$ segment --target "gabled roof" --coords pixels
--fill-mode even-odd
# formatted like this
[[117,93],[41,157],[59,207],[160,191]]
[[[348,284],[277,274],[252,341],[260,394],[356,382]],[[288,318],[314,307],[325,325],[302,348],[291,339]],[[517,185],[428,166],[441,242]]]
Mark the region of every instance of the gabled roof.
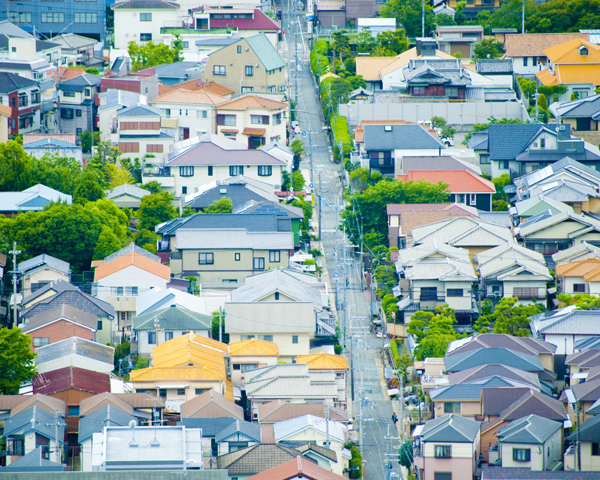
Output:
[[199,105],[212,105],[214,106],[223,104],[229,101],[228,99],[219,95],[205,91],[198,90],[200,91],[187,90],[183,88],[175,88],[151,100],[151,104],[160,103],[179,103]]
[[117,397],[130,405],[135,409],[158,408],[158,409],[166,407],[164,401],[159,397],[145,393],[124,393],[122,394],[115,394]]
[[512,421],[510,424],[500,429],[496,434],[500,443],[523,444],[542,444],[563,427],[561,423],[533,414],[523,418]]
[[591,258],[588,255],[592,258],[600,258],[600,247],[597,247],[584,241],[578,243],[571,247],[565,250],[560,251],[552,255],[553,261],[557,263],[575,258],[582,258],[580,257]]
[[173,9],[175,10],[179,8],[179,4],[165,0],[128,0],[111,5],[111,9]]
[[22,333],[28,333],[55,322],[63,319],[92,330],[94,333],[97,329],[98,321],[97,317],[69,305],[65,304],[61,304],[51,309],[32,316],[27,319],[27,323],[21,327]]
[[287,461],[291,459],[295,459],[298,454],[296,450],[275,444],[258,444],[252,446],[240,449],[234,452],[217,457],[217,465],[219,469],[227,469],[229,475],[242,474],[254,474],[262,472]]
[[73,196],[64,194],[48,187],[39,184],[20,192],[0,192],[0,211],[5,212],[32,211],[37,211],[41,210],[52,201],[57,202],[59,201],[64,203],[71,204]]
[[115,199],[122,196],[131,196],[140,199],[147,195],[151,194],[151,192],[145,189],[137,187],[133,185],[128,184],[124,184],[109,190],[104,191],[107,199]]
[[66,401],[47,395],[37,393],[32,395],[23,396],[22,401],[11,409],[11,416],[15,416],[21,412],[31,409],[34,406],[53,414],[57,411],[63,416],[66,412]]
[[423,442],[437,442],[460,443],[473,443],[479,434],[480,427],[480,423],[455,414],[449,414],[426,422],[420,435]]
[[600,113],[600,95],[593,95],[585,98],[572,101],[559,103],[555,102],[549,107],[551,111],[555,116],[565,118],[597,118]]
[[13,73],[5,72],[0,72],[0,93],[6,94],[14,92],[25,88],[37,86],[37,82],[18,75]]
[[585,413],[589,415],[593,415],[597,416],[594,418],[600,418],[600,398],[595,402],[594,402],[590,408]]
[[187,428],[202,428],[202,432],[203,438],[213,438],[224,429],[236,421],[236,417],[206,417],[202,416],[196,417],[183,417],[182,415],[180,424],[185,426]]
[[556,124],[491,124],[488,128],[488,136],[490,160],[514,160],[516,156],[525,150],[542,129],[555,133]]
[[507,407],[511,405],[531,391],[530,388],[514,387],[505,387],[493,388],[483,388],[481,391],[481,402],[482,414],[485,416],[493,416],[500,415]]
[[335,442],[346,443],[347,427],[342,423],[331,420],[328,422],[319,417],[308,414],[275,423],[273,427],[274,436],[277,443],[284,441],[287,439],[294,441],[293,436],[308,429],[311,429],[322,434],[326,434],[328,429],[330,439]]
[[247,479],[250,480],[283,480],[293,478],[305,478],[309,480],[341,480],[345,478],[326,469],[317,465],[308,458],[299,455],[295,458],[257,474]]
[[419,227],[413,228],[411,232],[414,244],[421,244],[435,237],[438,242],[442,242],[457,247],[466,246],[496,246],[508,243],[512,243],[513,239],[511,232],[508,228],[500,227],[467,217],[456,217],[450,219]]
[[273,342],[253,338],[248,340],[244,340],[237,342],[233,342],[229,344],[229,353],[230,357],[249,356],[279,356],[279,349],[277,344]]
[[248,95],[216,106],[216,110],[244,111],[250,109],[263,109],[271,111],[283,109],[287,107],[286,103],[255,95]]
[[181,417],[235,417],[243,420],[244,417],[243,408],[237,405],[232,401],[228,399],[223,395],[211,389],[185,402],[181,406]]
[[160,109],[148,106],[144,104],[139,104],[137,105],[132,105],[123,109],[119,110],[117,113],[117,117],[150,116],[156,116],[160,117],[161,113]]
[[549,335],[598,335],[598,312],[585,310],[575,310],[571,307],[566,307],[551,312],[547,315],[542,313],[531,318],[530,327],[534,336]]
[[260,425],[242,420],[236,419],[222,430],[215,435],[215,441],[219,443],[226,441],[234,435],[240,434],[253,440],[259,444],[261,441],[261,432]]
[[25,472],[60,472],[65,471],[66,466],[62,464],[59,464],[44,458],[44,451],[43,446],[38,446],[38,447],[18,459],[2,469],[8,473]]
[[455,260],[448,257],[443,258],[436,257],[413,263],[404,269],[404,278],[411,280],[420,280],[435,279],[444,282],[450,282],[454,281],[461,282],[471,282],[477,279],[471,262],[459,260]]
[[419,150],[430,149],[439,150],[447,148],[445,144],[437,137],[417,124],[390,124],[386,125],[376,124],[365,124],[364,129],[364,151],[380,151],[403,150]]
[[65,33],[51,38],[51,41],[71,49],[75,49],[80,48],[87,46],[91,46],[95,45],[99,42],[94,39],[72,33]]
[[448,376],[448,380],[450,384],[455,384],[466,383],[483,378],[494,376],[502,377],[508,379],[512,379],[525,384],[529,384],[539,389],[540,383],[537,374],[499,364],[485,364],[462,371],[453,373]]
[[107,405],[102,408],[84,417],[80,418],[79,422],[78,439],[78,443],[81,444],[92,437],[94,433],[98,433],[103,431],[105,426],[128,426],[132,420],[137,422],[136,418],[133,414],[125,412],[111,405]]
[[553,200],[542,195],[538,197],[534,197],[515,203],[516,210],[519,217],[530,217],[549,210],[553,213],[566,212],[573,212],[573,208],[571,206],[561,202]]
[[85,73],[83,74],[69,79],[61,82],[57,84],[57,89],[65,91],[74,91],[83,92],[86,87],[90,87],[95,86],[99,87],[101,82],[101,77],[94,75]]
[[538,357],[533,355],[521,353],[507,348],[480,348],[480,349],[458,353],[445,358],[445,364],[447,372],[457,372],[478,366],[494,363],[520,369],[529,372],[543,372],[544,370]]
[[53,148],[61,148],[79,150],[82,148],[71,143],[66,142],[59,140],[51,138],[47,138],[35,142],[31,142],[22,146],[26,151],[31,149],[46,148],[50,149]]
[[323,351],[319,353],[299,356],[296,359],[296,363],[303,363],[307,364],[310,370],[349,370],[348,361],[345,356],[324,353]]
[[[595,231],[600,232],[600,221],[596,220],[589,216],[585,216],[582,214],[576,214],[562,211],[536,222],[528,224],[522,224],[519,228],[518,234],[522,237],[524,237],[545,229],[563,222],[570,221],[580,223],[582,226],[581,230],[589,228],[591,229],[586,231]],[[575,238],[575,237],[579,231],[575,231],[569,234],[569,238]]]
[[522,383],[516,380],[511,379],[498,376],[487,377],[463,383],[434,388],[430,392],[431,399],[437,401],[447,401],[451,400],[462,401],[470,401],[468,400],[479,401],[481,398],[483,388],[494,388],[513,387],[526,388],[530,389],[535,387],[528,383]]
[[105,278],[121,271],[129,267],[133,266],[150,274],[167,281],[170,279],[170,267],[147,257],[148,256],[133,252],[125,254],[107,262],[106,261],[95,269],[94,277],[94,281],[97,282]]
[[77,288],[76,290],[66,290],[59,292],[55,295],[46,299],[42,300],[28,308],[24,309],[21,313],[22,318],[30,317],[39,313],[49,310],[65,303],[93,315],[100,317],[106,316],[111,317],[115,317],[115,310],[113,306],[108,303],[91,296],[83,292]]
[[507,243],[475,255],[475,262],[480,265],[480,267],[488,263],[509,258],[520,258],[536,262],[542,265],[546,264],[545,259],[543,255],[530,249],[521,246],[516,243]]
[[577,261],[556,266],[556,273],[558,277],[583,277],[584,281],[591,282],[600,281],[600,258],[587,258]]
[[[213,81],[205,82],[197,78],[196,79],[192,79],[185,82],[179,83],[169,88],[169,92],[172,89],[179,89],[195,91],[200,91],[213,94],[219,96],[233,95],[234,91]],[[232,41],[225,44],[229,45],[238,41],[239,40],[234,38]],[[211,39],[216,42],[221,39]],[[159,85],[160,86],[165,87],[165,85]],[[199,47],[198,43],[195,44]]]
[[237,214],[275,214],[281,217],[288,217],[292,219],[304,219],[304,214],[302,208],[267,200],[255,201],[257,200],[249,200],[249,201],[234,207],[232,213]]
[[54,412],[51,413],[37,406],[33,406],[14,415],[5,421],[3,436],[9,436],[17,432],[21,432],[21,434],[25,435],[33,431],[49,439],[54,439],[57,433],[59,440],[63,438],[65,429],[64,425],[64,416],[59,415],[59,424],[57,428],[58,432],[55,431],[55,425]]
[[564,406],[559,400],[543,393],[534,390],[530,390],[524,394],[509,405],[500,413],[499,420],[512,421],[534,414],[541,417],[558,422],[561,422],[568,419]]
[[436,183],[440,182],[448,184],[447,192],[454,193],[489,193],[491,194],[496,192],[494,185],[491,181],[479,176],[468,170],[411,170],[405,175],[398,175],[398,180],[403,181],[416,181],[425,180],[431,183]]
[[217,200],[226,197],[230,199],[234,208],[252,201],[261,202],[265,200],[272,202],[278,201],[278,199],[273,193],[273,186],[251,179],[242,175],[223,180],[219,180],[204,185],[196,192],[185,197],[186,204],[196,209],[205,209],[212,203]]
[[150,312],[137,316],[133,320],[133,327],[134,331],[152,330],[156,329],[156,321],[158,318],[159,328],[163,330],[188,331],[211,330],[212,320],[211,316],[199,313],[176,305],[173,305],[163,309]]
[[[596,379],[598,380],[587,381],[573,385],[571,386],[571,390],[574,396],[578,401],[591,402],[596,402],[600,397],[600,379]],[[567,403],[566,392],[565,394],[564,390],[559,399],[562,403]]]
[[[322,418],[326,418],[326,406],[321,403],[306,403],[294,404],[286,402],[282,400],[277,400],[258,406],[258,419],[259,423],[273,423],[290,419],[302,415],[308,415],[317,416]],[[329,407],[329,411],[330,419],[347,424],[350,420],[347,410],[342,410],[334,407]]]
[[110,405],[112,407],[120,410],[125,413],[131,414],[135,413],[133,407],[115,394],[109,392],[105,392],[100,394],[82,399],[80,403],[80,416],[84,417],[93,413]]
[[553,278],[546,266],[534,261],[522,258],[506,258],[488,262],[480,267],[480,277],[489,280],[495,279],[499,281],[549,281]]
[[60,292],[68,290],[76,291],[79,288],[66,281],[62,280],[59,280],[46,285],[27,296],[23,300],[22,304],[26,305],[37,298],[49,292],[53,295]]
[[47,254],[42,254],[30,259],[19,263],[17,268],[20,275],[26,275],[42,268],[50,268],[66,275],[69,275],[70,271],[70,264]]
[[78,390],[96,394],[106,392],[110,392],[111,388],[110,383],[110,376],[107,374],[71,366],[35,375],[32,381],[34,393],[50,394],[60,392],[67,390]]
[[434,258],[445,257],[461,261],[470,261],[468,250],[451,246],[444,243],[438,242],[433,238],[431,242],[424,243],[407,249],[402,249],[398,251],[398,260],[396,263],[396,270],[399,271],[418,262],[429,260]]
[[405,174],[410,171],[443,170],[464,170],[472,172],[479,176],[481,175],[481,170],[478,166],[462,160],[460,160],[448,155],[441,155],[437,156],[401,156],[402,173]]
[[505,35],[504,45],[507,57],[543,57],[545,50],[553,46],[561,44],[576,38],[589,38],[589,34],[584,34],[577,32],[572,33],[554,33],[532,34],[509,34]]
[[597,442],[600,438],[600,415],[596,415],[590,418],[589,418],[582,423],[579,428],[579,435],[577,435],[577,431],[574,432],[566,438],[570,441],[593,442]]
[[203,313],[206,313],[206,304],[203,298],[190,294],[185,291],[180,290],[170,287],[166,289],[162,289],[158,287],[154,287],[146,292],[142,293],[137,297],[136,308],[137,314],[140,315],[153,311],[159,310],[173,305],[177,305],[187,309]]
[[[544,53],[555,66],[565,63],[575,63],[583,66],[589,62],[592,63],[598,63],[600,60],[600,46],[578,37],[557,45],[551,46],[544,49]],[[589,54],[583,59],[580,57],[579,52],[574,52],[582,47],[588,48]]]
[[286,67],[286,63],[269,40],[263,33],[255,36],[245,38],[246,41],[266,70],[271,71],[280,68]]
[[475,350],[482,348],[507,348],[519,352],[532,355],[547,354],[552,354],[556,351],[557,347],[550,343],[537,339],[529,337],[518,337],[506,334],[495,334],[487,333],[485,334],[480,334],[451,342],[448,347],[446,354],[448,356]]

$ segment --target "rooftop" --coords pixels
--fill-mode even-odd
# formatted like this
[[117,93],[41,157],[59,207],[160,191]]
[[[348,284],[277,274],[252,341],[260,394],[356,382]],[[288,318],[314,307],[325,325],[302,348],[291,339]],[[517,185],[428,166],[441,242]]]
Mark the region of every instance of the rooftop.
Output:
[[237,342],[233,342],[229,344],[229,351],[230,357],[251,356],[279,356],[279,349],[277,344],[273,342],[253,338],[248,340],[244,340]]
[[217,110],[221,110],[244,111],[250,109],[263,109],[271,111],[283,109],[287,107],[286,103],[281,102],[255,95],[246,95],[246,96],[232,100],[227,103],[222,104],[217,107]]
[[151,100],[151,104],[164,103],[178,103],[187,104],[210,105],[214,106],[224,104],[229,101],[228,99],[216,94],[201,90],[189,90],[182,88],[175,88]]
[[449,414],[426,422],[420,435],[423,442],[440,442],[463,443],[473,443],[478,435],[480,427],[480,423],[455,414]]
[[577,33],[550,33],[528,34],[506,34],[504,44],[507,57],[541,57],[545,56],[544,51],[553,46],[561,44],[576,38],[583,38],[587,40],[590,34]]
[[349,370],[348,361],[345,356],[324,353],[324,352],[319,353],[299,356],[296,359],[296,363],[304,363],[308,365],[310,370]]
[[212,317],[174,304],[169,307],[153,311],[137,316],[133,319],[133,331],[152,330],[157,328],[157,321],[160,329],[179,331],[209,331],[212,327]]
[[558,431],[562,429],[562,423],[558,422],[533,414],[523,418],[514,420],[508,425],[500,429],[496,434],[500,442],[504,442],[514,444],[542,444]]
[[292,478],[305,478],[309,480],[341,480],[345,478],[317,465],[309,458],[298,455],[297,457],[279,465],[247,478],[250,480],[282,480]]
[[496,190],[492,182],[468,170],[412,170],[403,175],[398,175],[398,180],[403,181],[416,181],[425,180],[431,183],[436,183],[440,182],[448,184],[448,191],[451,193],[487,193],[494,194]]

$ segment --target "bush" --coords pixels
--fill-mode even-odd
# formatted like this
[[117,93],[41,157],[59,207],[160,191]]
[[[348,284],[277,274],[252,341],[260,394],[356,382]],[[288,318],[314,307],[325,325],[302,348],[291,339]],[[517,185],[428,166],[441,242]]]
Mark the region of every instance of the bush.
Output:
[[362,479],[362,457],[357,447],[355,446],[346,445],[346,448],[349,448],[352,457],[350,461],[350,467],[358,467],[358,470],[351,470],[349,473],[349,479]]
[[394,361],[396,367],[400,365],[400,356],[398,350],[398,344],[397,346],[398,341],[394,340],[393,340],[390,345],[391,350]]
[[338,344],[334,345],[334,353],[337,355],[341,355],[343,351],[343,346]]

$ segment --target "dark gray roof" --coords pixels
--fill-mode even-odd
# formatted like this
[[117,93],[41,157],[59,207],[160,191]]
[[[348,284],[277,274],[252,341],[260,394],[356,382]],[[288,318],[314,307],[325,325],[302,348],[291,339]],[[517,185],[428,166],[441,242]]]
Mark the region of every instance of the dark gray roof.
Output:
[[85,326],[95,331],[96,331],[98,323],[97,317],[71,306],[66,304],[62,304],[33,316],[29,317],[26,324],[20,328],[23,334],[61,318],[64,318]]
[[20,76],[16,74],[12,73],[4,72],[0,72],[0,93],[10,93],[18,90],[24,88],[35,86],[37,86],[37,82]]
[[561,470],[555,471],[533,471],[529,468],[493,467],[491,468],[483,468],[482,473],[481,480],[597,480],[598,476],[598,472],[590,472],[568,471]]
[[490,364],[494,363],[516,368],[529,372],[543,372],[544,370],[538,357],[531,355],[525,354],[505,348],[481,348],[479,349],[457,354],[445,358],[445,362],[446,370],[450,372],[456,372],[482,365]]
[[[519,162],[555,162],[561,160],[568,155],[564,152],[548,152],[526,151],[515,156],[515,160]],[[582,152],[569,152],[568,156],[574,160],[581,162],[584,161],[595,161],[600,160],[600,155],[597,154],[589,150],[582,148]]]
[[99,86],[101,82],[101,78],[100,76],[84,73],[84,74],[59,83],[56,87],[60,90],[67,91],[75,91],[80,92],[84,91],[85,87],[95,86]]
[[259,444],[241,449],[234,452],[217,457],[218,467],[220,469],[226,468],[230,476],[237,474],[256,474],[277,466],[287,461],[294,459],[298,456],[298,451],[278,444]]
[[556,128],[556,124],[492,124],[488,126],[489,138],[489,151],[491,160],[513,160],[518,154],[522,153],[529,144],[535,135],[544,127],[552,131]]
[[114,9],[178,9],[180,4],[163,0],[127,0],[129,1],[120,2],[112,5],[111,8]]
[[[579,440],[584,442],[589,441],[598,442],[600,439],[600,415],[596,415],[590,418],[589,418],[583,422],[579,428]],[[576,431],[566,438],[572,442],[577,440],[577,433]]]
[[112,405],[106,405],[106,406],[84,417],[80,418],[79,422],[78,443],[80,444],[93,436],[93,433],[97,433],[102,432],[105,426],[128,426],[131,420],[137,420],[137,418],[133,415],[126,413]]
[[478,215],[481,221],[498,226],[502,227],[506,227],[510,228],[512,225],[511,217],[507,211],[494,211],[490,212],[486,211],[478,210]]
[[295,207],[284,204],[278,203],[271,201],[263,200],[259,202],[250,201],[237,207],[237,212],[234,207],[234,213],[246,215],[249,214],[254,214],[269,215],[274,214],[280,218],[300,219],[304,218],[303,210],[299,207]]
[[500,429],[496,434],[497,437],[501,443],[504,442],[518,444],[542,444],[563,427],[562,423],[532,414],[520,419],[514,420],[508,425]]
[[470,443],[474,442],[480,429],[481,423],[463,417],[455,414],[449,414],[426,422],[421,433],[422,442],[440,442],[463,443]]
[[179,306],[174,305],[167,308],[146,313],[138,316],[133,319],[133,328],[135,331],[148,330],[153,330],[156,328],[154,319],[159,318],[160,329],[167,330],[181,330],[185,331],[190,330],[194,331],[211,329],[212,324],[212,320],[211,316],[192,311]]
[[402,173],[404,174],[409,171],[418,170],[463,170],[470,171],[478,175],[482,174],[480,168],[474,165],[464,161],[461,161],[449,155],[442,155],[438,156],[402,156]]
[[183,80],[189,79],[190,75],[189,70],[203,65],[198,62],[187,61],[177,62],[178,63],[160,65],[153,67],[156,74],[160,78],[175,78]]
[[42,300],[28,308],[24,309],[21,314],[22,318],[30,317],[63,304],[67,304],[91,314],[100,317],[108,316],[114,318],[115,314],[115,310],[112,305],[83,292],[78,288],[75,290],[64,290],[49,298]]
[[37,290],[23,299],[23,304],[27,304],[36,298],[46,293],[51,290],[58,293],[63,291],[70,290],[76,290],[79,288],[64,280],[60,280],[48,284]]
[[218,46],[222,47],[230,45],[240,40],[234,37],[229,37],[227,38],[216,38],[196,40],[195,45],[198,46]]
[[600,112],[600,95],[594,95],[582,99],[561,103],[556,103],[551,105],[553,114],[567,118],[585,118],[596,117]]
[[68,275],[70,271],[70,264],[47,254],[41,254],[31,259],[18,263],[18,269],[21,274],[27,274],[33,271],[46,266],[56,270],[66,275]]
[[[37,406],[34,406],[11,417],[5,421],[4,435],[8,436],[16,432],[22,431],[22,434],[26,434],[29,432],[34,431],[43,436],[50,439],[55,439],[54,414]],[[64,418],[59,416],[58,437],[64,438]]]
[[480,379],[466,383],[450,385],[436,388],[430,391],[430,396],[434,401],[443,400],[476,400],[481,398],[481,393],[483,388],[504,387],[525,387],[534,388],[529,385],[509,379],[496,376]]
[[7,471],[11,473],[22,472],[46,472],[65,471],[65,465],[59,464],[43,458],[43,447],[39,446],[24,456],[13,462],[2,470],[0,472]]
[[585,338],[575,341],[574,345],[574,349],[577,351],[587,350],[593,348],[600,348],[600,336],[595,336],[591,337]]
[[239,433],[254,440],[259,444],[261,441],[261,426],[257,423],[253,423],[238,419],[234,419],[236,420],[230,424],[215,435],[215,441],[218,443],[228,440],[232,435]]
[[227,229],[242,228],[252,232],[286,232],[291,231],[291,220],[278,218],[278,216],[273,214],[266,215],[258,214],[237,215],[233,214],[199,214],[188,217],[176,219],[156,227],[156,233],[167,235],[174,235],[177,229],[181,228],[190,229]]
[[475,367],[450,374],[448,378],[450,384],[464,383],[482,378],[486,378],[492,376],[498,376],[514,380],[540,388],[540,383],[537,374],[499,364],[485,364]]
[[[447,149],[446,145],[439,139],[417,124],[394,124],[389,126],[383,125],[365,125],[364,130],[364,150],[385,151],[389,151],[397,149]],[[386,131],[386,128],[391,129],[391,131]]]
[[60,44],[48,41],[36,40],[36,52],[40,52],[45,50],[54,48],[62,46]]
[[130,253],[136,253],[144,256],[152,260],[160,263],[162,261],[160,257],[138,246],[131,242],[129,245],[114,253],[104,258],[104,263],[107,263],[115,259]]
[[484,151],[488,151],[488,131],[481,132],[473,132],[468,143],[467,144],[467,148]]
[[489,74],[500,73],[513,74],[513,66],[512,59],[480,59],[482,60],[477,60],[476,67],[478,73],[483,74]]
[[499,415],[510,405],[521,398],[531,390],[525,387],[507,388],[486,388],[481,389],[482,408],[482,412],[484,416],[495,415]]
[[118,111],[117,116],[146,116],[150,115],[155,116],[161,116],[161,110],[147,105],[140,104],[136,104],[138,105],[133,105]]
[[202,428],[202,437],[212,438],[216,436],[217,434],[237,420],[235,417],[185,417],[181,419],[180,425],[181,424],[189,428]]
[[[195,209],[205,209],[213,202],[225,197],[230,199],[234,208],[240,205],[252,201],[262,202],[265,198],[253,189],[247,188],[246,185],[241,184],[239,185],[217,185],[198,196],[194,197],[192,201],[186,204]],[[224,189],[225,193],[221,193]]]
[[9,37],[26,38],[30,38],[33,36],[27,32],[16,25],[6,20],[0,22],[0,34],[3,34]]

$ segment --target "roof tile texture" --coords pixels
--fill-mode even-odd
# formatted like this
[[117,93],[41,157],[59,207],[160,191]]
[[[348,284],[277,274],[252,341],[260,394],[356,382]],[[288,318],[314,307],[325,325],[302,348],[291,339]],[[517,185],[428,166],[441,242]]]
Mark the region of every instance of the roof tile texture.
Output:
[[566,42],[576,38],[582,38],[589,41],[589,34],[575,33],[548,33],[546,34],[507,34],[505,37],[505,49],[507,57],[520,57],[531,56],[540,57],[545,56],[544,51],[549,48]]
[[253,95],[250,95],[234,100],[219,106],[216,110],[227,110],[244,111],[248,109],[266,109],[272,111],[281,109],[287,107],[285,103],[262,97]]
[[413,170],[404,175],[398,175],[398,179],[402,181],[412,181],[426,180],[432,183],[443,182],[449,185],[448,189],[452,193],[495,193],[496,191],[493,183],[466,170],[431,170],[423,171]]
[[252,339],[235,342],[229,344],[229,352],[230,356],[279,356],[279,349],[277,344],[273,342],[252,338]]
[[219,95],[212,93],[200,90],[195,91],[182,88],[170,89],[165,93],[161,92],[160,95],[152,100],[152,104],[161,102],[168,103],[175,103],[203,105],[219,105],[228,102],[228,99]]
[[137,253],[133,252],[131,254],[127,254],[117,258],[107,263],[102,264],[95,269],[94,281],[98,281],[108,276],[118,272],[130,266],[134,266],[168,281],[170,278],[170,267],[164,265]]

